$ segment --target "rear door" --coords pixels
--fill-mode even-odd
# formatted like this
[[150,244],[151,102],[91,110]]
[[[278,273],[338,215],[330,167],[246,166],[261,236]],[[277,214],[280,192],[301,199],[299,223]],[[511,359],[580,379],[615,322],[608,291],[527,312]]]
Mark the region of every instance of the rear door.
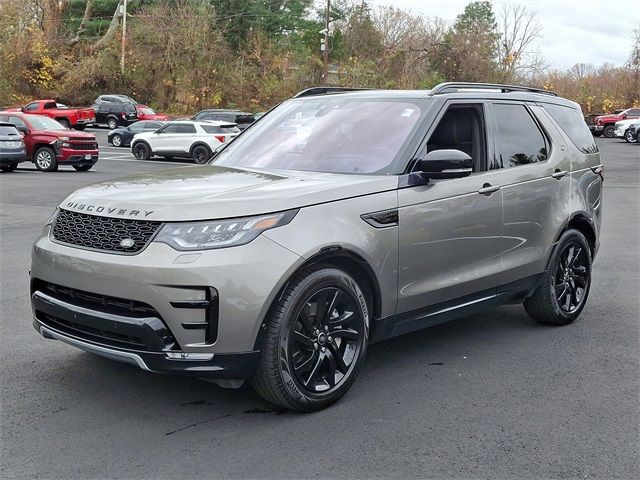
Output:
[[533,276],[544,271],[555,238],[570,214],[570,204],[569,200],[571,160],[561,135],[541,107],[524,103],[495,101],[490,105],[491,117],[494,130],[494,156],[490,158],[489,169],[501,172],[503,201],[502,251],[501,258],[503,272],[501,281],[503,285],[518,281],[534,280]]

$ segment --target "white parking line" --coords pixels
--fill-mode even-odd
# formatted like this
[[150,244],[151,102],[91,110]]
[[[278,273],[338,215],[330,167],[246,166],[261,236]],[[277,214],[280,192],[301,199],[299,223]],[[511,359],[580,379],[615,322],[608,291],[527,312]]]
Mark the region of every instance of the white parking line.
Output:
[[179,162],[173,162],[162,160],[155,161],[153,160],[139,160],[132,158],[125,158],[113,157],[109,156],[105,157],[100,156],[98,163],[102,161],[117,161],[126,162],[147,163],[151,163],[159,165],[176,165],[189,166],[193,166],[194,164]]

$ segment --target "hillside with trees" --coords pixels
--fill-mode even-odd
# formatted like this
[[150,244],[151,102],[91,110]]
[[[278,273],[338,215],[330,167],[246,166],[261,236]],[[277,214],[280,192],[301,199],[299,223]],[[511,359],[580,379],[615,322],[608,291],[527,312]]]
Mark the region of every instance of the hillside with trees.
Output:
[[[0,21],[0,105],[19,104],[33,98],[53,97],[69,105],[89,105],[98,94],[115,92],[130,95],[149,105],[174,114],[186,114],[205,107],[236,107],[254,111],[266,109],[304,88],[323,83],[323,63],[320,48],[321,31],[325,24],[323,2],[311,0],[128,0],[126,23],[125,66],[121,69],[122,7],[125,0],[3,0]],[[489,1],[470,2],[450,26],[439,18],[419,16],[390,5],[372,8],[366,1],[335,0],[331,1],[328,83],[343,86],[394,88],[428,88],[442,81],[476,81],[526,84],[546,87],[579,102],[587,114],[640,103],[640,32],[636,31],[628,62],[624,66],[578,64],[566,71],[550,70],[534,47],[545,30],[534,12],[523,6],[506,3],[496,12]]]

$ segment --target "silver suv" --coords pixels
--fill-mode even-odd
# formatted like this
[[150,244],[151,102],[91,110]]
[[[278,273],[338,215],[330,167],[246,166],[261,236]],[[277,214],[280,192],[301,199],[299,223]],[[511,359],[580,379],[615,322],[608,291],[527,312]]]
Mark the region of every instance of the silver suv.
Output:
[[267,401],[290,410],[309,411],[324,408],[339,399],[353,384],[370,343],[507,303],[522,303],[531,317],[544,324],[563,325],[574,321],[582,312],[588,295],[601,222],[603,173],[599,153],[578,105],[546,91],[505,85],[450,83],[425,91],[310,89],[279,105],[221,150],[207,166],[177,168],[98,184],[77,190],[61,203],[32,248],[31,291],[35,328],[46,338],[57,339],[79,348],[155,372],[187,374],[235,387],[247,378]]

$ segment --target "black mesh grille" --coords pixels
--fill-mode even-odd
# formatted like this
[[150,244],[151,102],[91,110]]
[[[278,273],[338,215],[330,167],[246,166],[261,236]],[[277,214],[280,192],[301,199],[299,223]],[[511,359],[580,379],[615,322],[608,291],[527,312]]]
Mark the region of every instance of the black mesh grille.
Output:
[[[143,249],[153,236],[162,223],[160,222],[120,218],[103,217],[70,211],[61,209],[56,217],[52,231],[54,240],[71,245],[117,253],[136,253]],[[134,242],[132,246],[122,246],[121,242],[125,239],[130,239]]]
[[70,149],[83,151],[84,150],[96,150],[97,148],[97,144],[95,143],[71,143],[69,146]]

